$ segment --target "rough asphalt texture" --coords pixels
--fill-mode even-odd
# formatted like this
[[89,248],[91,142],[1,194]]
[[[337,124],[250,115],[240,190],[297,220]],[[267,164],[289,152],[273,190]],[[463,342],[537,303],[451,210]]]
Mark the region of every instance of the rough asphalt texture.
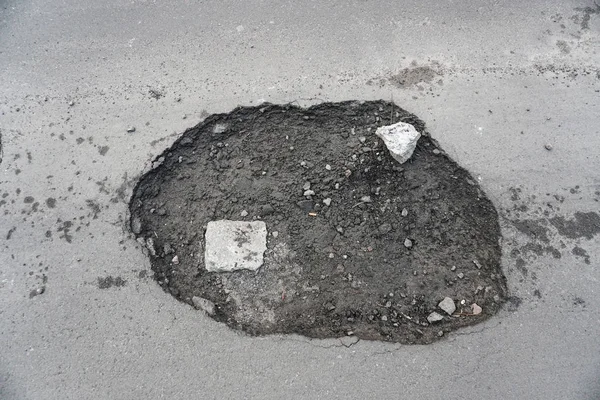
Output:
[[[206,298],[216,305],[215,319],[252,334],[295,333],[314,338],[337,338],[348,335],[370,340],[382,340],[410,344],[432,343],[451,330],[478,323],[495,314],[506,300],[507,292],[501,264],[501,233],[497,211],[470,174],[450,159],[426,131],[423,121],[388,101],[347,101],[304,108],[287,104],[237,108],[230,113],[213,115],[187,132],[155,159],[158,166],[139,179],[130,200],[131,225],[138,241],[147,248],[155,280],[169,293],[192,306],[194,297]],[[404,120],[422,137],[409,162],[400,165],[375,132],[378,127]],[[458,315],[431,326],[425,320],[442,298],[449,296],[462,303]],[[263,226],[263,248],[249,248],[261,241],[241,233],[251,224]],[[229,268],[249,265],[261,270],[226,273]],[[486,310],[478,316],[470,315],[474,301]],[[228,239],[214,232],[228,232]],[[210,272],[220,266],[223,273]],[[229,231],[215,226],[229,226]]]
[[[597,399],[600,395],[600,322],[598,217],[600,148],[599,9],[590,1],[468,1],[464,2],[380,1],[313,2],[259,1],[158,2],[1,0],[0,4],[0,126],[2,141],[0,247],[0,399],[197,398],[369,398]],[[450,155],[477,178],[498,209],[502,219],[504,268],[514,301],[486,323],[448,335],[446,339],[430,346],[407,346],[365,341],[310,340],[295,336],[245,337],[165,294],[149,276],[149,261],[126,229],[128,196],[144,165],[172,143],[181,132],[210,114],[260,102],[312,104],[323,101],[382,98],[394,101],[425,120],[430,132]]]

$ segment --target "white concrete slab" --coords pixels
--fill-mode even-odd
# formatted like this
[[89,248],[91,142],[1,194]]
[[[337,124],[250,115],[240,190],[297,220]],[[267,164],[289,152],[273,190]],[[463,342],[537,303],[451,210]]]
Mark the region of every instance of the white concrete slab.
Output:
[[207,223],[207,229],[205,235],[205,268],[210,272],[230,272],[238,270],[256,270],[263,265],[263,256],[266,249],[266,241],[267,233],[266,224],[262,221],[255,221],[251,222],[245,221],[218,220]]

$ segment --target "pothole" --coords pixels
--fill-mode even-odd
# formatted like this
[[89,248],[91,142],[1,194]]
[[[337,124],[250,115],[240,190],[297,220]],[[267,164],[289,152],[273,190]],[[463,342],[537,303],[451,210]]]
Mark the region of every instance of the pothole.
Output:
[[[500,264],[500,231],[496,209],[469,173],[448,157],[426,131],[423,121],[392,103],[380,101],[362,102],[351,101],[316,105],[306,109],[291,105],[262,105],[258,107],[240,107],[227,114],[213,115],[187,132],[157,159],[155,168],[143,176],[135,188],[130,205],[132,231],[148,249],[155,278],[161,286],[179,300],[203,309],[218,321],[251,334],[294,333],[317,338],[349,336],[405,343],[428,343],[461,326],[476,324],[492,316],[503,303],[507,290]],[[403,164],[396,162],[375,132],[378,127],[402,121],[413,125],[422,135],[410,160]],[[237,269],[247,259],[254,268]],[[266,248],[254,235],[266,237]],[[262,261],[252,264],[260,254]]]

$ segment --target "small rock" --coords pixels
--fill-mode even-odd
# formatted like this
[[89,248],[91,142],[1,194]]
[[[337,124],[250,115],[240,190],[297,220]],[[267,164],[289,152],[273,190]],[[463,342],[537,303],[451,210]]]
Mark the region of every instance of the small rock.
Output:
[[437,337],[442,337],[444,334],[444,332],[440,330],[437,335],[439,336]]
[[473,262],[479,270],[480,268],[481,270],[482,266],[478,261],[479,260],[473,260]]
[[152,238],[147,238],[146,241],[146,246],[152,256],[156,256],[156,251],[154,246],[154,242]]
[[275,211],[275,210],[271,205],[267,204],[268,205],[264,205],[262,208],[261,214],[265,216],[273,214]]
[[278,231],[273,231],[272,234],[273,237],[276,238],[278,237]]
[[131,223],[131,227],[132,231],[135,235],[139,235],[140,234],[142,229],[142,225],[140,219],[137,217],[133,217]]
[[243,210],[240,214],[241,217],[246,217],[248,214],[249,213],[245,210]]
[[387,223],[385,223],[379,226],[379,231],[381,234],[385,234],[389,233],[392,229],[392,228],[391,224]]
[[366,139],[366,137],[362,136],[361,136],[358,138],[361,143],[365,143]]
[[327,198],[323,200],[323,202],[326,206],[330,206],[332,200],[331,198]]
[[314,196],[315,194],[316,193],[312,190],[306,190],[303,195],[306,197]]
[[72,101],[69,101],[68,105],[70,106],[74,106],[75,102],[71,100]]
[[381,317],[381,321],[385,321],[384,322],[388,320],[388,317],[384,315],[384,316]]
[[452,266],[451,269],[451,271],[455,271],[456,270],[456,266]]
[[464,273],[461,272],[457,274],[457,276],[459,279],[463,279],[464,277]]
[[404,217],[406,217],[408,214],[408,210],[405,208],[403,208],[401,212],[401,216]]
[[434,149],[433,152],[433,154],[438,155],[441,153],[438,149]]
[[174,250],[169,243],[165,243],[163,247],[163,252],[166,256],[167,255],[174,253]]
[[404,246],[407,248],[411,248],[413,245],[413,244],[412,240],[411,240],[407,238],[406,238],[404,242]]
[[174,265],[178,265],[179,263],[179,259],[177,255],[175,255],[172,260],[172,262]]
[[403,122],[399,122],[392,125],[380,127],[376,130],[376,135],[381,138],[388,149],[393,158],[401,164],[407,161],[411,157],[414,150],[421,135],[414,127],[413,125]]
[[438,307],[444,311],[449,315],[452,315],[456,310],[456,306],[453,300],[454,299],[448,298],[450,297],[445,297],[438,305]]
[[427,320],[430,323],[434,323],[443,320],[443,316],[440,314],[436,312],[433,312],[428,315]]
[[332,169],[331,165],[327,164],[325,167],[326,170],[330,171]]
[[136,128],[133,126],[131,126],[127,128],[127,132],[130,133],[132,133],[136,131]]
[[212,316],[215,312],[215,304],[212,302],[206,299],[197,296],[193,296],[195,297],[192,297],[192,301],[196,309],[201,310]]
[[345,169],[345,174],[346,178],[349,178],[351,176],[352,172],[351,170],[347,169],[346,171]]
[[372,202],[372,200],[370,196],[364,196],[359,200],[364,203],[368,203]]
[[544,146],[546,150],[551,151],[553,148],[554,147],[550,144],[547,144]]
[[297,203],[296,203],[298,207],[302,210],[307,213],[312,211],[314,207],[314,202],[311,200],[304,200]]
[[311,184],[310,182],[306,182],[303,187],[303,191],[304,189],[305,191],[310,189],[311,188]]
[[359,338],[355,336],[351,336],[353,335],[353,332],[349,331],[348,334],[350,336],[347,336],[339,338],[340,342],[346,347],[350,347],[355,344],[359,341]]
[[482,308],[478,305],[475,303],[474,302],[471,306],[473,315],[478,315],[482,312]]

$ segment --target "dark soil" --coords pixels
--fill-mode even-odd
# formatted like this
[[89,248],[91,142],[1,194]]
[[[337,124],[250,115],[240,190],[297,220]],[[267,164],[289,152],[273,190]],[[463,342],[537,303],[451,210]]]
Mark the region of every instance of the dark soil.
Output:
[[[449,158],[425,130],[423,121],[388,101],[325,103],[306,109],[290,105],[266,105],[238,108],[228,114],[214,115],[188,131],[155,161],[154,169],[143,176],[134,191],[130,205],[132,231],[148,249],[154,275],[160,285],[178,299],[190,304],[196,295],[216,304],[214,318],[251,334],[292,333],[321,338],[354,335],[364,339],[411,343],[429,343],[457,327],[475,324],[492,316],[506,299],[506,285],[500,264],[500,233],[497,212],[471,175]],[[257,272],[208,273],[204,268],[203,247],[205,229],[209,220],[264,220],[269,232],[264,264]],[[411,123],[423,135],[410,161],[400,166],[375,134],[375,128],[400,121]],[[445,314],[436,306],[446,295],[457,302],[457,313],[431,325],[426,318],[433,311]],[[484,310],[480,315],[471,314],[471,303],[476,303]],[[304,197],[306,182],[316,195]],[[413,242],[411,248],[405,246],[406,238]],[[331,199],[330,207],[323,204],[323,199]]]

